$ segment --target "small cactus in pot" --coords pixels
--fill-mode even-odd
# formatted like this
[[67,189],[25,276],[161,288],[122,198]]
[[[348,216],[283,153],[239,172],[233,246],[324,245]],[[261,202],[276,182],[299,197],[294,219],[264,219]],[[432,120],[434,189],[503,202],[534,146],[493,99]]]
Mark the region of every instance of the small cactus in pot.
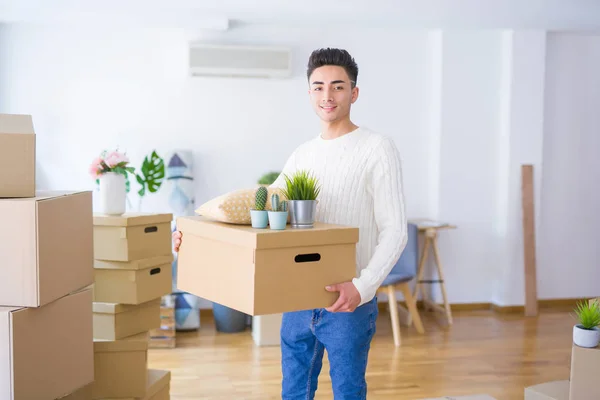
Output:
[[269,224],[272,229],[277,230],[281,230],[285,229],[287,222],[288,216],[288,212],[287,201],[281,201],[279,195],[275,193],[271,197],[271,209],[268,213]]
[[259,228],[263,229],[267,227],[268,221],[268,214],[265,208],[267,203],[268,191],[266,187],[262,186],[257,189],[255,196],[255,207],[250,210],[252,227],[255,228]]

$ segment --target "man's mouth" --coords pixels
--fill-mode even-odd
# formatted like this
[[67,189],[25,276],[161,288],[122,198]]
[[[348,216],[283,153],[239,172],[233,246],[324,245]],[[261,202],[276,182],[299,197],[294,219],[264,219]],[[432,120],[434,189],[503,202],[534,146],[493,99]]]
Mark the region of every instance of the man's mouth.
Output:
[[333,106],[331,105],[329,106],[319,106],[325,111],[330,111],[334,110],[337,106]]

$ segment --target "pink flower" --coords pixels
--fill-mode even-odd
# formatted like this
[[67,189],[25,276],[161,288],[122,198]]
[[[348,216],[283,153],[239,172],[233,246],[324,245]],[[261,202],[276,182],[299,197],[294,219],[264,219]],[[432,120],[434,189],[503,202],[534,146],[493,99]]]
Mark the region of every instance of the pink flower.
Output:
[[128,157],[124,154],[116,151],[112,151],[114,152],[109,153],[104,160],[104,162],[109,166],[107,167],[113,168],[118,165],[122,163],[128,163],[129,161]]
[[96,179],[101,175],[102,171],[102,158],[98,157],[94,159],[89,168],[89,172],[91,176],[95,179]]

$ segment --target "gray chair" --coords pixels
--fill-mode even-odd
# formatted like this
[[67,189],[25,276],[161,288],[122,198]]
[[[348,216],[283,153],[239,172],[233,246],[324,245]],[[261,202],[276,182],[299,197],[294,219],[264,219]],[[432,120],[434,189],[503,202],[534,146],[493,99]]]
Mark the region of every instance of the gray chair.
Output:
[[401,340],[399,318],[399,306],[396,297],[396,290],[401,290],[403,294],[406,304],[406,310],[409,314],[409,318],[414,321],[417,332],[423,335],[424,329],[416,305],[416,300],[413,296],[409,284],[417,275],[418,262],[419,258],[418,253],[418,229],[416,224],[408,223],[408,237],[407,244],[397,263],[390,272],[378,290],[378,292],[386,293],[388,297],[394,341],[396,347],[401,346]]

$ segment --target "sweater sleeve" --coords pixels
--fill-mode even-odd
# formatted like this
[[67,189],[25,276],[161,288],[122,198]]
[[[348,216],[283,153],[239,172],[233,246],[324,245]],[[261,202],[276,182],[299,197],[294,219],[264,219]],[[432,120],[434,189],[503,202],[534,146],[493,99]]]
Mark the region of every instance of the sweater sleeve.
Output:
[[396,263],[405,247],[407,242],[407,223],[405,212],[401,159],[398,151],[391,138],[385,138],[379,145],[372,157],[373,162],[368,173],[370,193],[373,197],[374,215],[378,233],[375,251],[366,268],[362,270],[359,277],[352,279],[353,283],[361,295],[361,305],[371,300],[382,283]]

